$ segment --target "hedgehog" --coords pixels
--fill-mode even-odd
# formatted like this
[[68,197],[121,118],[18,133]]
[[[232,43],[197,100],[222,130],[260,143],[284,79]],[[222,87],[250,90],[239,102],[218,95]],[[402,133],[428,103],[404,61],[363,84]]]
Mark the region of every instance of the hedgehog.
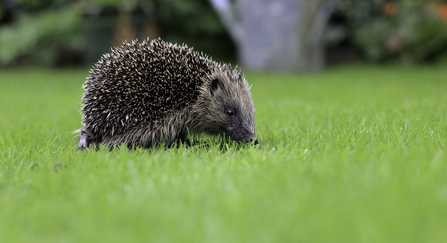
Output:
[[180,141],[188,143],[188,136],[203,133],[221,136],[237,142],[258,144],[254,126],[255,110],[249,85],[241,73],[240,68],[216,62],[206,55],[195,51],[184,44],[180,45],[169,43],[159,39],[125,42],[120,47],[112,48],[110,52],[103,55],[93,67],[83,85],[82,106],[81,110],[83,127],[79,129],[78,146],[79,151],[94,144],[97,148],[99,144],[111,148],[124,144],[130,147],[138,147],[149,148],[156,145],[164,144],[170,146]]

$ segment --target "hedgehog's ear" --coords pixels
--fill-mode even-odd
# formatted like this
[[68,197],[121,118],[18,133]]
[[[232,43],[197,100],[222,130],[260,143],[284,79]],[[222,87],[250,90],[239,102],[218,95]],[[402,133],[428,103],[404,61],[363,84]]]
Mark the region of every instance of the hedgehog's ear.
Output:
[[211,95],[214,95],[214,93],[219,87],[220,86],[222,85],[219,79],[216,78],[211,81],[211,85],[210,89]]

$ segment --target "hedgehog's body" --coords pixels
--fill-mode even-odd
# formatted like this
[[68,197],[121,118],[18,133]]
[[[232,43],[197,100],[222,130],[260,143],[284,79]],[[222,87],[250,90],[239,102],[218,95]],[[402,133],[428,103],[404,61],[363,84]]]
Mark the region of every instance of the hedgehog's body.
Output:
[[112,147],[123,143],[131,146],[150,147],[164,142],[169,145],[180,139],[187,139],[188,132],[192,134],[204,132],[211,134],[224,134],[236,141],[248,142],[253,141],[257,142],[254,130],[254,108],[248,84],[237,69],[231,70],[227,65],[220,65],[207,57],[194,51],[186,46],[179,46],[164,42],[158,39],[146,42],[126,44],[104,55],[91,71],[90,75],[84,85],[83,106],[82,110],[84,127],[80,131],[78,148],[85,148],[92,144],[101,144]]

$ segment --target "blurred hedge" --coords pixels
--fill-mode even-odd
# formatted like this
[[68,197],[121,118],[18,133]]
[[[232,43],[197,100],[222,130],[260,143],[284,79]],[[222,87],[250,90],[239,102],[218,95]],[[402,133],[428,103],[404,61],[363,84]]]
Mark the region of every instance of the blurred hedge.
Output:
[[61,55],[68,53],[75,55],[73,52],[80,47],[81,43],[80,34],[78,30],[79,19],[76,13],[67,7],[61,9],[46,11],[45,13],[25,14],[20,15],[13,24],[0,29],[0,60],[3,65],[14,64],[31,64],[52,65],[64,58]]
[[[110,50],[110,46],[118,45],[122,40],[119,35],[120,16],[137,13],[152,21],[152,38],[159,36],[168,41],[187,44],[214,57],[217,61],[234,61],[236,53],[234,45],[207,0],[185,0],[181,1],[167,0],[140,1],[110,0],[73,1],[65,0],[26,0],[0,1],[0,65],[10,65],[33,64],[52,66],[67,64],[81,64],[89,45],[96,46],[100,45],[105,51]],[[116,26],[112,33],[108,33],[114,40],[98,43],[86,43],[93,38],[86,38],[85,26],[89,26],[89,22],[107,15],[112,25]],[[125,36],[128,41],[135,38],[145,39],[149,33],[142,32],[138,36],[132,25],[123,27],[130,28]],[[5,12],[12,13],[6,17]],[[91,65],[89,60],[86,65]]]
[[338,9],[345,14],[353,42],[361,51],[366,60],[373,62],[396,61],[406,64],[440,60],[447,57],[447,1],[443,0],[397,0],[393,1],[381,0],[368,1],[346,0],[340,0]]

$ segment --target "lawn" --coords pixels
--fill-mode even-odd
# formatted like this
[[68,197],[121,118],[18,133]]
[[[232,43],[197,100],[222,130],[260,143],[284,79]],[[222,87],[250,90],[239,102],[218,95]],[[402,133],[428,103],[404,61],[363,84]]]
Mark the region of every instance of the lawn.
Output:
[[447,242],[447,122],[447,68],[438,67],[358,66],[330,68],[318,74],[247,73],[246,78],[251,83],[256,112],[256,128],[259,146],[220,146],[209,139],[209,146],[180,147],[173,149],[130,150],[124,149],[76,152],[76,136],[72,132],[80,127],[80,97],[87,70],[0,69],[0,242],[280,242]]

